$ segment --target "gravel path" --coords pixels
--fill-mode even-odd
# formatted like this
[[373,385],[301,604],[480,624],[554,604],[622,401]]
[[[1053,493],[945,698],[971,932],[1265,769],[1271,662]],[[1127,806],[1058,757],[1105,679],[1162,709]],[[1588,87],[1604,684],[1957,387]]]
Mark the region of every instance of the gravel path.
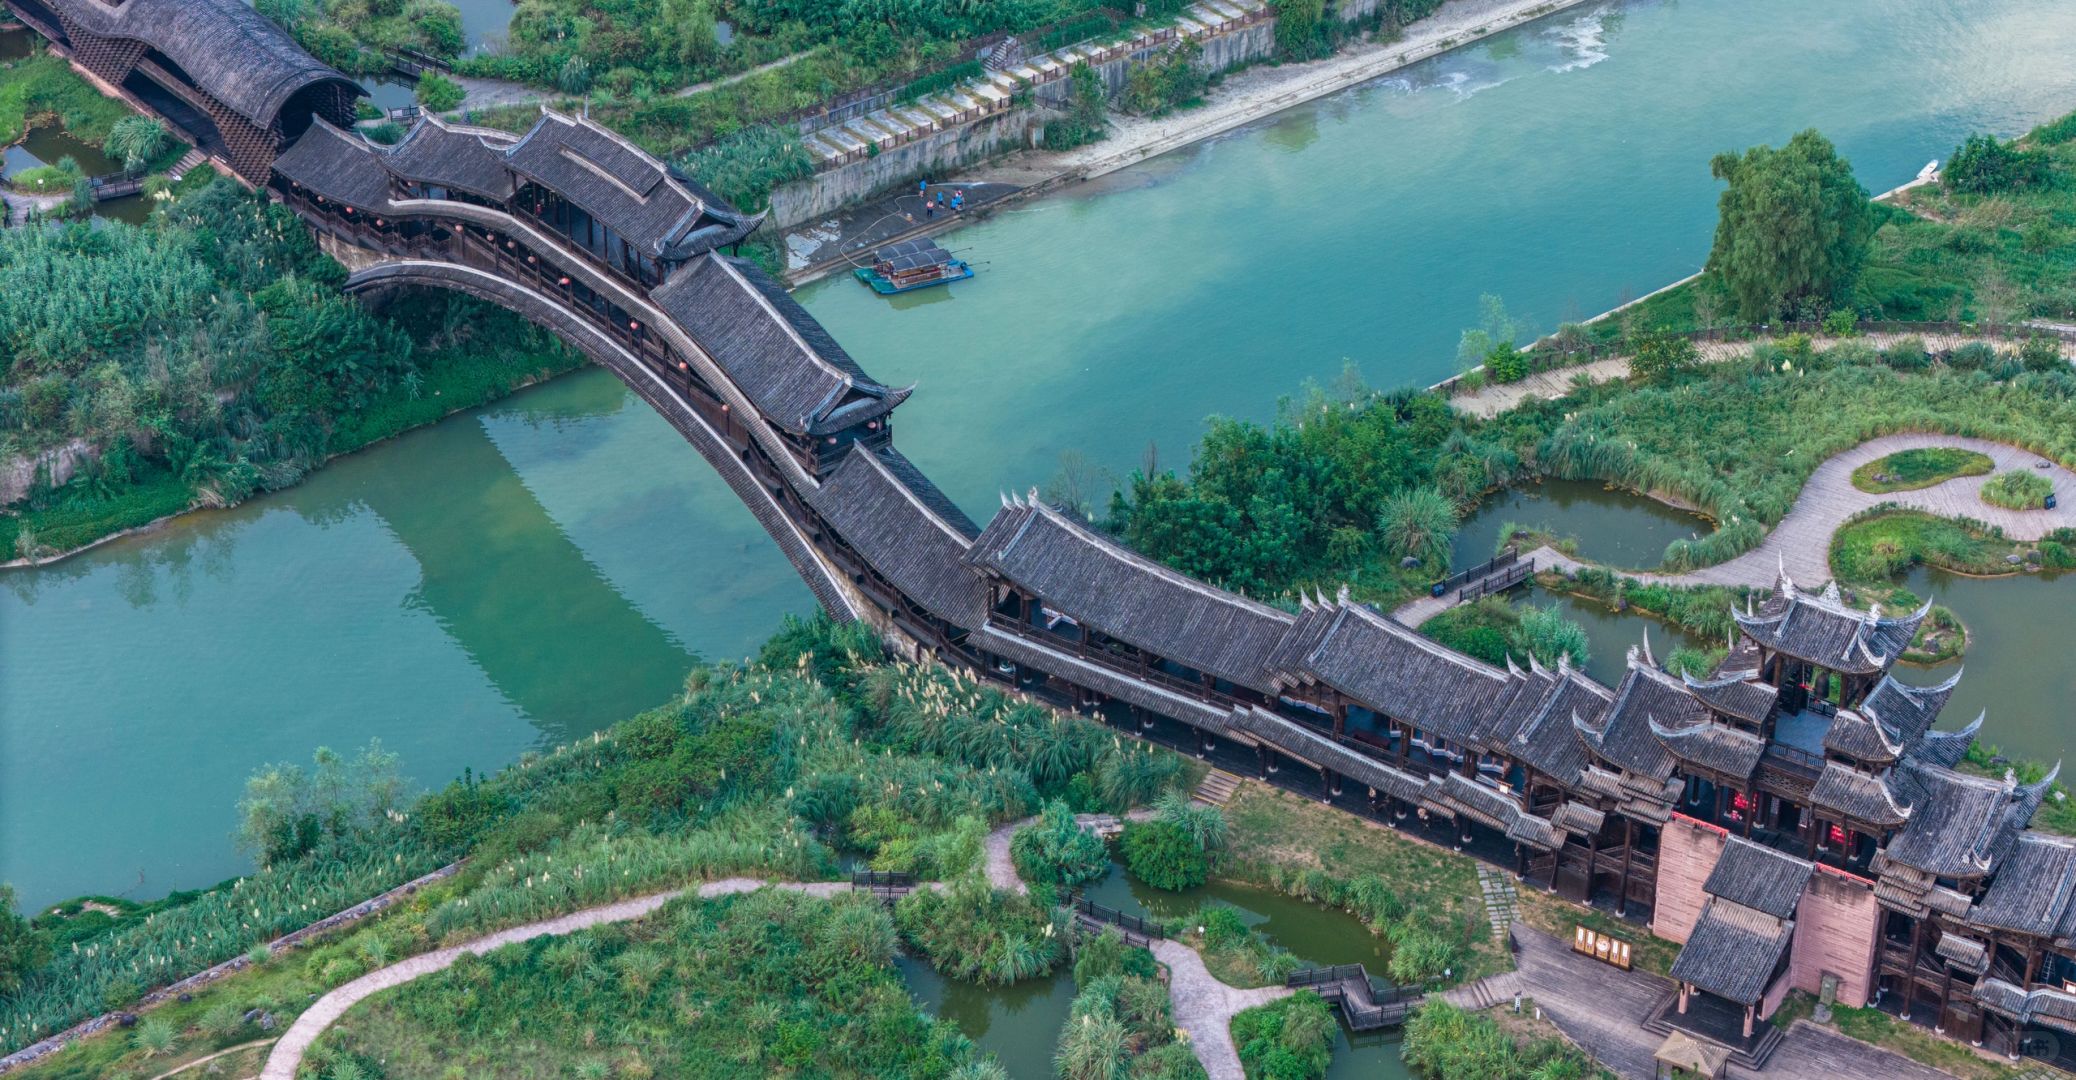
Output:
[[[1910,433],[1875,438],[1836,455],[1817,466],[1790,511],[1757,548],[1726,562],[1683,574],[1621,571],[1622,576],[1646,583],[1676,585],[1710,584],[1772,588],[1783,568],[1800,585],[1809,589],[1832,579],[1828,558],[1832,535],[1852,516],[1885,503],[1951,518],[1970,518],[1998,528],[2015,541],[2038,540],[2057,528],[2076,526],[2076,472],[2022,449],[1989,440],[1932,434]],[[1996,464],[1992,474],[1954,478],[1926,488],[1882,494],[1869,494],[1852,485],[1851,474],[1860,466],[1907,448],[1955,447],[1983,452]],[[1993,506],[1980,499],[1981,487],[1997,473],[2022,469],[2046,476],[2065,497],[2057,508],[2017,511]],[[1423,597],[1396,608],[1392,614],[1400,622],[1414,627],[1455,604],[1452,598]],[[1545,546],[1525,554],[1540,569],[1559,569],[1571,574],[1594,565]]]
[[[305,1053],[318,1037],[351,1007],[378,992],[448,968],[464,955],[480,955],[510,944],[545,936],[560,936],[598,925],[635,920],[650,914],[689,890],[675,889],[589,909],[548,920],[502,930],[463,944],[414,956],[341,985],[321,997],[297,1018],[276,1044],[261,1073],[260,1080],[293,1080]],[[769,883],[753,878],[728,878],[699,885],[695,893],[702,898],[749,892],[767,886],[826,897],[849,890],[847,882]]]

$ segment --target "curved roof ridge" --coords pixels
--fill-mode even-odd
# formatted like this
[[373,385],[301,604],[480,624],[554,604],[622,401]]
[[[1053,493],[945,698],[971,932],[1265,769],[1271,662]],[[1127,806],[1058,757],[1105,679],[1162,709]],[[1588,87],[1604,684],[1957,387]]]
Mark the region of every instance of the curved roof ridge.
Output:
[[1389,617],[1376,612],[1361,603],[1351,603],[1344,606],[1345,611],[1351,612],[1387,633],[1397,637],[1409,644],[1487,678],[1503,682],[1509,679],[1507,672],[1476,658],[1449,648],[1424,636]]
[[[1227,602],[1233,602],[1279,620],[1291,620],[1291,614],[1234,591],[1225,589],[1182,573],[1133,549],[1115,538],[1103,535],[1044,502],[1034,487],[1026,500],[1026,504],[1051,521],[1068,529],[1085,541],[1110,549],[1128,560],[1138,563],[1155,574],[1207,597]],[[1361,610],[1360,605],[1351,605],[1344,610]]]

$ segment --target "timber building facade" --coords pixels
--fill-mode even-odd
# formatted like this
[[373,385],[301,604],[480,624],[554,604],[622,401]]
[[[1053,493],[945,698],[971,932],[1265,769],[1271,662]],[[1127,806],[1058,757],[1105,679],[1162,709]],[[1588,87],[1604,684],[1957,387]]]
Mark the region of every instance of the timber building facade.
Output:
[[1033,496],[1008,498],[984,526],[970,519],[893,447],[892,412],[911,392],[877,383],[757,265],[726,253],[760,224],[600,125],[547,111],[524,136],[423,118],[396,146],[377,146],[345,126],[353,101],[338,77],[253,21],[239,0],[5,0],[110,82],[170,77],[222,133],[244,122],[232,151],[354,271],[348,289],[440,286],[498,302],[554,329],[631,385],[722,473],[836,618],[867,619],[912,650],[1355,812],[1445,838],[1566,897],[1607,906],[1682,945],[1660,1020],[1763,1060],[1766,1019],[1793,988],[1872,1005],[2016,1055],[2036,1033],[2076,1032],[2076,844],[2027,829],[2051,784],[1973,775],[1959,768],[1983,721],[1936,730],[1955,682],[1913,687],[1891,671],[1927,613],[1852,609],[1833,585],[1810,593],[1783,576],[1769,599],[1736,614],[1739,640],[1709,679],[1667,675],[1641,645],[1614,687],[1530,655],[1493,666],[1443,647],[1343,593],[1274,607],[1181,575]]

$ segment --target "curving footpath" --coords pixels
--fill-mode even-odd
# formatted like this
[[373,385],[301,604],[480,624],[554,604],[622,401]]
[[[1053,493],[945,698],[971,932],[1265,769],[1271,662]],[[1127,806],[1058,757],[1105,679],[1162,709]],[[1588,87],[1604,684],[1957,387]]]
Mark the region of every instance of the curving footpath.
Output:
[[[692,890],[675,889],[585,910],[496,932],[466,943],[411,957],[353,980],[326,993],[301,1014],[274,1046],[260,1075],[260,1080],[294,1080],[305,1053],[320,1035],[354,1005],[376,993],[450,967],[464,955],[480,955],[504,946],[545,936],[559,936],[600,925],[640,919]],[[846,882],[768,883],[760,879],[737,877],[704,883],[696,888],[696,896],[707,898],[752,891],[767,886],[825,897],[849,890]]]
[[[704,883],[695,889],[668,890],[499,931],[465,943],[414,956],[345,983],[322,996],[296,1019],[271,1050],[258,1080],[294,1080],[306,1052],[324,1032],[356,1004],[382,991],[449,968],[464,955],[481,955],[505,946],[546,936],[560,936],[596,926],[640,919],[690,892],[704,899],[770,887],[826,898],[851,890],[847,882],[769,882],[758,878],[736,877]],[[1170,969],[1170,991],[1176,1026],[1189,1035],[1193,1051],[1212,1080],[1244,1080],[1244,1073],[1230,1034],[1230,1022],[1237,1012],[1292,994],[1288,987],[1233,988],[1210,974],[1198,952],[1171,940],[1155,941],[1151,952]],[[1014,833],[1038,819],[1032,816],[991,830],[986,842],[986,877],[993,888],[1020,893],[1027,891],[1009,856],[1009,842]],[[1153,812],[1141,809],[1120,818],[1105,814],[1076,816],[1080,825],[1101,830],[1119,825],[1124,820],[1147,820]]]
[[[1806,588],[1833,579],[1828,557],[1833,535],[1851,518],[1884,503],[1948,518],[1969,518],[2001,529],[2014,541],[2038,540],[2056,528],[2076,527],[2076,473],[2035,453],[2003,443],[1976,438],[1920,433],[1879,436],[1827,459],[1814,470],[1791,509],[1757,548],[1719,564],[1683,574],[1616,570],[1623,577],[1650,584],[1774,587],[1783,571]],[[1851,475],[1858,467],[1902,450],[1952,446],[1984,453],[1995,463],[1992,474],[1954,478],[1921,489],[1880,494],[1865,493],[1852,484]],[[2017,511],[1989,505],[1980,498],[1983,485],[1995,475],[2008,470],[2034,471],[2049,478],[2065,497],[2057,508]],[[1398,620],[1414,627],[1453,605],[1452,599],[1423,597],[1393,611]],[[1558,569],[1570,573],[1597,566],[1545,546],[1528,553],[1539,569]]]

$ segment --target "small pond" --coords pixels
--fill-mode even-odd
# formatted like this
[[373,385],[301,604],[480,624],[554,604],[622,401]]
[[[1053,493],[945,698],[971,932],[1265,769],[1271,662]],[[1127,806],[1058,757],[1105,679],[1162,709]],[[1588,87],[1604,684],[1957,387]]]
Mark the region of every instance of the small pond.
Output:
[[1462,521],[1453,546],[1453,566],[1469,567],[1492,557],[1506,523],[1543,529],[1559,537],[1577,537],[1579,558],[1617,567],[1648,568],[1660,565],[1666,545],[1673,541],[1708,534],[1715,526],[1707,519],[1630,492],[1610,489],[1598,482],[1546,479],[1496,493]]
[[1664,621],[1634,612],[1617,613],[1600,602],[1567,594],[1556,594],[1538,588],[1527,594],[1521,602],[1545,609],[1553,608],[1582,626],[1588,639],[1589,657],[1584,667],[1591,677],[1609,686],[1618,684],[1626,672],[1626,656],[1628,648],[1641,644],[1647,633],[1654,657],[1662,664],[1671,652],[1683,646],[1706,648],[1709,644]]
[[1120,864],[1113,863],[1108,875],[1083,890],[1093,902],[1158,920],[1182,916],[1207,903],[1221,903],[1237,909],[1249,926],[1273,944],[1290,951],[1307,966],[1361,963],[1380,974],[1388,955],[1388,943],[1347,913],[1260,887],[1218,880],[1179,893],[1156,889],[1130,876]]
[[394,78],[369,78],[362,81],[362,86],[367,92],[371,103],[385,110],[404,108],[414,105],[416,101],[415,86],[409,82]]
[[[1163,918],[1183,915],[1208,902],[1225,904],[1237,909],[1249,926],[1311,967],[1360,962],[1382,979],[1389,949],[1388,943],[1347,913],[1252,885],[1217,880],[1181,893],[1158,890],[1133,878],[1114,862],[1107,876],[1083,890],[1095,902],[1132,913]],[[1397,1080],[1410,1076],[1400,1056],[1396,1032],[1355,1033],[1342,1024],[1338,1028],[1337,1042],[1327,1080]]]
[[0,31],[0,63],[23,58],[29,55],[32,50],[32,33],[25,27],[16,27]]
[[935,971],[926,960],[904,956],[896,958],[896,966],[919,1005],[931,1015],[951,1021],[982,1049],[994,1053],[1012,1080],[1054,1080],[1053,1054],[1076,992],[1070,966],[1063,963],[1052,975],[1007,986],[991,986],[949,978]]
[[1902,583],[1913,592],[1951,608],[1969,629],[1970,645],[1964,659],[1928,668],[1900,665],[1895,669],[1899,680],[1920,684],[1943,682],[1964,665],[1966,670],[1938,725],[1949,729],[1964,726],[1985,710],[1989,712],[1979,739],[2015,756],[2051,763],[2071,756],[2072,703],[2076,703],[2076,669],[2063,658],[2069,641],[2076,638],[2076,574],[2032,574],[1993,578],[1972,578],[1921,567],[1907,573]]
[[23,155],[32,160],[20,168],[31,168],[47,164],[55,164],[67,157],[72,158],[86,175],[95,176],[119,172],[123,166],[98,148],[53,125],[31,127],[22,142],[8,150],[8,176],[19,170],[15,163]]

